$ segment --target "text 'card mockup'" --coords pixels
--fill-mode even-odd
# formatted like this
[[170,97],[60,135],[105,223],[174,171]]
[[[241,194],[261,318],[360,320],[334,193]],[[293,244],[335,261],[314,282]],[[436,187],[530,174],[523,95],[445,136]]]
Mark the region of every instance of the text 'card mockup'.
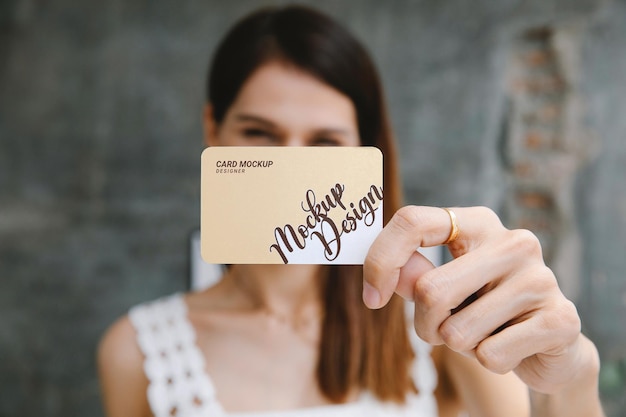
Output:
[[210,263],[230,264],[362,264],[372,242],[382,229],[383,219],[383,161],[381,151],[372,147],[211,147],[204,150],[202,157],[201,200],[201,253],[204,260]]

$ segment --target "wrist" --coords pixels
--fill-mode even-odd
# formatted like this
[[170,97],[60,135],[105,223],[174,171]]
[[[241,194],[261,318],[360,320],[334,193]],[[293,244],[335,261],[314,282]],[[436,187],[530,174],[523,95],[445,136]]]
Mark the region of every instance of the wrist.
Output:
[[532,417],[572,416],[599,417],[604,416],[600,402],[598,388],[598,383],[600,367],[600,359],[595,345],[581,333],[574,348],[576,349],[574,362],[578,368],[568,382],[549,394],[537,392],[530,390]]

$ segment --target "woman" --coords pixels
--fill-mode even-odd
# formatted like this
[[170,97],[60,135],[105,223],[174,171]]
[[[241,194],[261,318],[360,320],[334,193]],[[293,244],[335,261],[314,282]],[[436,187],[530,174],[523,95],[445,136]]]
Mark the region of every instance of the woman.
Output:
[[[169,297],[135,308],[111,327],[100,344],[99,360],[104,402],[108,416],[206,416],[231,414],[296,416],[373,415],[456,416],[462,409],[479,416],[602,416],[597,390],[599,361],[594,345],[580,333],[580,321],[573,304],[562,295],[550,270],[543,263],[540,246],[531,232],[506,230],[493,212],[484,208],[456,208],[450,210],[428,207],[400,206],[400,192],[394,150],[378,76],[365,50],[352,36],[328,17],[301,6],[262,10],[240,21],[223,40],[214,58],[208,83],[208,99],[204,114],[205,140],[209,146],[267,145],[280,146],[378,146],[385,156],[385,211],[388,223],[371,247],[363,267],[300,265],[230,265],[219,284],[202,292]],[[437,269],[414,248],[447,244],[455,259]],[[405,319],[405,302],[394,293],[415,302],[414,333]],[[430,369],[436,369],[438,384],[429,376]],[[431,351],[415,335],[435,346]]]

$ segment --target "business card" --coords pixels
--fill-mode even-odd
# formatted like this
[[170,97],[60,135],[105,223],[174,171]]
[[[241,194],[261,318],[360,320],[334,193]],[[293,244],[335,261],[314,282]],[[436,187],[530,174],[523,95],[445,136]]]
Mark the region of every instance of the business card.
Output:
[[379,149],[372,147],[210,147],[203,150],[201,165],[201,255],[206,262],[221,264],[362,264],[372,242],[383,227],[383,158]]

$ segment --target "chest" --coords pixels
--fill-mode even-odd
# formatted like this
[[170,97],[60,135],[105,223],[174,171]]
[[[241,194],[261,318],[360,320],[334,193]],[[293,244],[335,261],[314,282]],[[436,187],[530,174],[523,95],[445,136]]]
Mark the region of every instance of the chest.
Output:
[[265,318],[239,320],[235,317],[228,320],[223,319],[216,323],[199,322],[195,324],[197,336],[196,342],[205,359],[207,373],[211,376],[215,389],[217,398],[227,411],[236,412],[254,410],[267,410],[292,409],[324,405],[328,403],[317,386],[316,369],[318,351],[316,332],[312,330],[304,333],[296,331],[285,323],[274,322]]

